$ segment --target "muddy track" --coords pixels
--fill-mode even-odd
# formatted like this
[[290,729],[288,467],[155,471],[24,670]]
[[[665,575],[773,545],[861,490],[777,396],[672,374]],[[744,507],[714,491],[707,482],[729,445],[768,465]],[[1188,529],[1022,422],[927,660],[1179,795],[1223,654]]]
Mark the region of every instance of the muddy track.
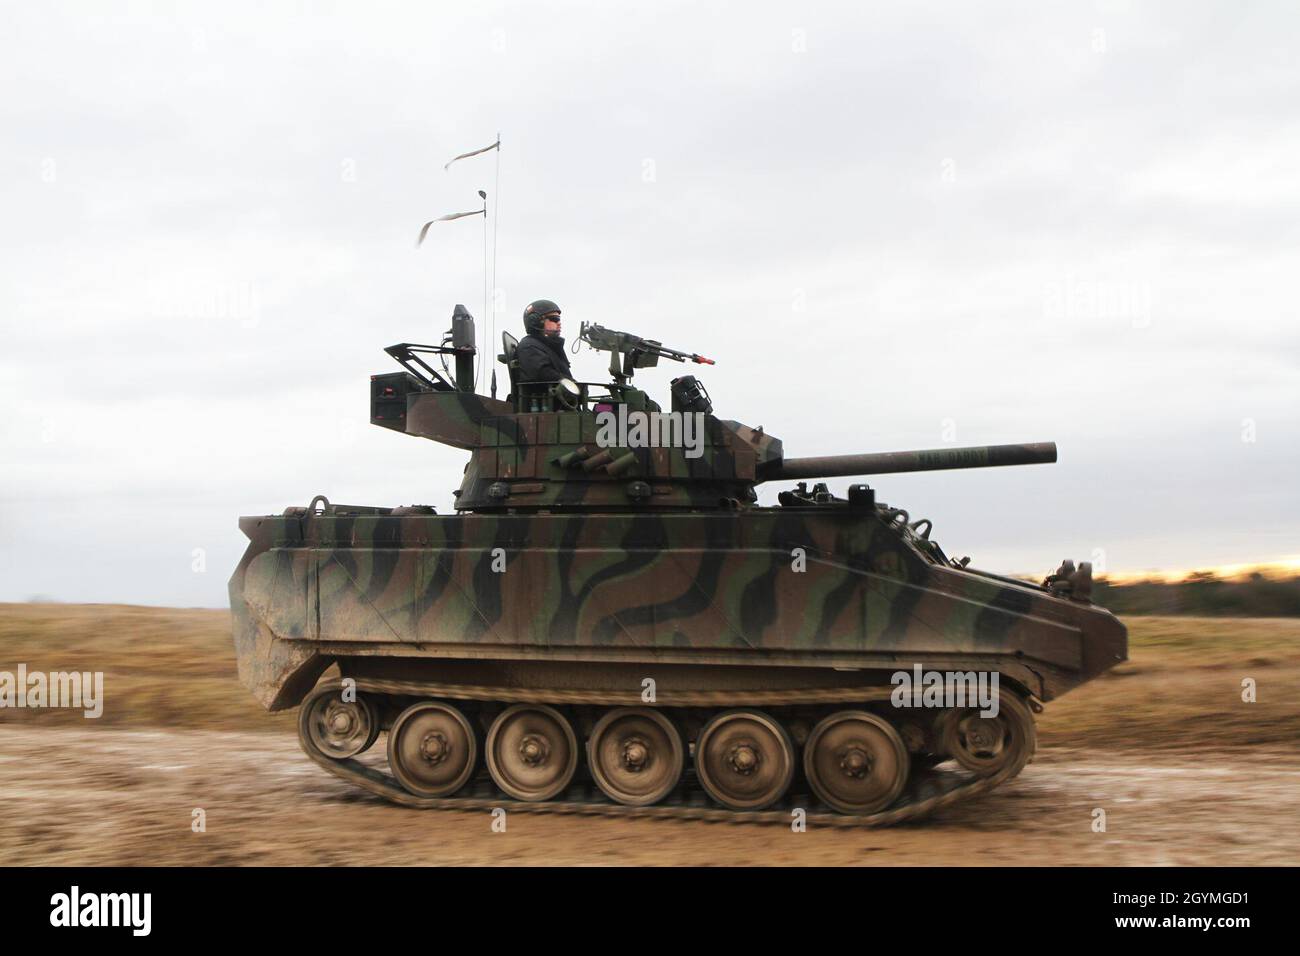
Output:
[[[818,828],[795,834],[786,828],[667,820],[509,814],[505,833],[493,832],[489,812],[422,812],[398,807],[324,773],[306,758],[291,735],[162,730],[134,731],[43,727],[0,725],[0,852],[13,864],[591,864],[1056,864],[1293,864],[1300,856],[1300,754],[1252,747],[1237,753],[1174,751],[1085,752],[1044,749],[1019,776],[983,798],[939,810],[923,822],[876,830]],[[191,832],[192,810],[206,812],[206,833]],[[1106,810],[1106,833],[1092,832],[1093,810]]]
[[[808,793],[793,789],[772,806],[759,810],[725,809],[711,802],[697,782],[697,769],[689,769],[669,796],[650,805],[621,805],[603,796],[593,782],[574,782],[551,800],[528,802],[511,799],[496,787],[485,768],[454,796],[434,797],[414,795],[393,777],[391,765],[381,769],[373,757],[338,759],[322,750],[308,730],[312,701],[337,701],[341,686],[336,680],[319,683],[299,709],[299,742],[306,755],[323,770],[390,801],[408,807],[435,810],[491,811],[500,808],[512,813],[566,813],[594,816],[788,826],[797,814],[805,826],[829,827],[888,826],[919,820],[941,809],[988,794],[1018,774],[1034,752],[1034,727],[1029,705],[1012,696],[1003,700],[1004,709],[1020,714],[1027,731],[1027,743],[995,772],[978,775],[958,769],[954,760],[947,769],[916,770],[894,803],[866,813],[837,812]],[[388,709],[402,709],[408,702],[449,697],[454,699],[538,703],[608,703],[603,692],[531,690],[360,679],[355,686],[372,700],[388,699]],[[780,692],[706,692],[690,696],[715,709],[787,702],[835,703],[889,700],[890,689],[821,689]]]

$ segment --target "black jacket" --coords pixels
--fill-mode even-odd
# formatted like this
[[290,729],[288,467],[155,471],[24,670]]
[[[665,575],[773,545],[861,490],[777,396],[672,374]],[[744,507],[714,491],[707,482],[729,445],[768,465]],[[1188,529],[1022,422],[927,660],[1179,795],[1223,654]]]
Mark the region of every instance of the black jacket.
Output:
[[564,338],[559,336],[549,337],[529,332],[519,341],[516,354],[519,370],[519,379],[521,383],[544,382],[554,382],[562,378],[573,378],[569,361],[564,351]]

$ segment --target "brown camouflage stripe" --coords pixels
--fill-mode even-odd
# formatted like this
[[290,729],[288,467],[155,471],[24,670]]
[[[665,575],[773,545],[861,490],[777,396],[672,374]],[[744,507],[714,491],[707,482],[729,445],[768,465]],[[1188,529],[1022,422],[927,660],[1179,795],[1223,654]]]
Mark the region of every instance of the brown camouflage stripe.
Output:
[[[305,660],[299,651],[272,646],[295,642],[383,643],[400,656],[402,646],[581,648],[637,651],[792,652],[814,664],[826,652],[861,654],[863,666],[894,666],[902,655],[1016,655],[1043,668],[1045,686],[1032,689],[1049,699],[1114,663],[1097,649],[1122,650],[1122,628],[1106,611],[933,562],[874,513],[811,509],[758,509],[722,514],[347,516],[250,518],[255,540],[230,585],[240,657],[263,700]],[[806,571],[792,570],[794,548],[806,553]],[[505,572],[493,571],[494,560],[505,560]]]

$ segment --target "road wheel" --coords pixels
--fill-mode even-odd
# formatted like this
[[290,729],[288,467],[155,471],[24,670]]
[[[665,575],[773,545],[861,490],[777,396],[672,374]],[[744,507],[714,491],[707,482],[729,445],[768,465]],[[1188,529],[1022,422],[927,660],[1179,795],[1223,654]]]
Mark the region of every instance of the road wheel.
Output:
[[607,712],[593,728],[587,744],[589,769],[597,785],[611,799],[624,805],[643,806],[654,804],[668,795],[680,780],[685,760],[685,748],[677,728],[663,713],[650,708],[619,708]]
[[1010,768],[1012,777],[1020,771],[1032,756],[1036,747],[1036,729],[1030,709],[1013,693],[1003,690],[999,694],[997,716],[981,717],[979,708],[957,708],[945,715],[943,726],[943,749],[952,755],[963,768],[982,776],[994,775]]
[[898,798],[906,783],[910,767],[909,754],[898,732],[883,718],[865,711],[847,710],[830,714],[814,727],[805,745],[803,762],[806,776],[813,791],[826,804],[839,812],[851,814],[869,814],[886,808]]
[[759,810],[771,806],[783,796],[791,783],[795,767],[794,745],[784,727],[772,717],[760,711],[743,709],[722,712],[711,719],[702,729],[696,741],[695,766],[698,779],[708,794],[720,804],[734,810]]
[[350,701],[344,701],[342,688],[328,687],[315,692],[300,708],[299,721],[300,733],[311,741],[318,750],[335,759],[344,759],[363,752],[373,744],[379,733],[378,710],[368,698],[361,695]]
[[408,791],[419,796],[444,797],[454,794],[472,777],[477,764],[477,737],[471,724],[460,710],[446,703],[428,701],[414,704],[403,711],[394,722],[388,736],[388,758],[393,774]]
[[515,799],[532,802],[549,800],[563,793],[573,778],[578,762],[578,745],[573,729],[564,716],[549,706],[537,704],[516,704],[503,711],[493,722],[486,737],[485,756],[490,774],[500,789]]

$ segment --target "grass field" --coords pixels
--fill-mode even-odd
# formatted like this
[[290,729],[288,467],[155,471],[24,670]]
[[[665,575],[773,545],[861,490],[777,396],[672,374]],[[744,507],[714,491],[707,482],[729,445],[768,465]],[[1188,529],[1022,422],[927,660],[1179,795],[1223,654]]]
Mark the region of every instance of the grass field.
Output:
[[[1130,660],[1101,678],[1050,704],[1038,720],[1041,747],[1195,748],[1224,749],[1254,745],[1296,747],[1300,734],[1300,618],[1257,618],[1132,617],[1126,620],[1130,633]],[[0,604],[0,671],[15,671],[21,661],[32,671],[104,671],[106,707],[97,724],[115,728],[155,727],[293,733],[293,713],[268,715],[237,682],[228,611],[104,605]],[[78,710],[0,710],[0,721],[32,721],[65,726],[86,725]],[[1258,701],[1250,704],[1241,701],[1241,682],[1246,676],[1256,680]]]
[[[32,671],[104,671],[104,713],[95,723],[112,728],[166,727],[220,730],[292,730],[293,714],[267,714],[237,680],[229,612],[225,610],[179,609],[116,605],[0,604],[0,671],[15,671],[21,661]],[[20,710],[0,712],[0,720],[24,720],[63,725],[86,724],[79,711]]]

